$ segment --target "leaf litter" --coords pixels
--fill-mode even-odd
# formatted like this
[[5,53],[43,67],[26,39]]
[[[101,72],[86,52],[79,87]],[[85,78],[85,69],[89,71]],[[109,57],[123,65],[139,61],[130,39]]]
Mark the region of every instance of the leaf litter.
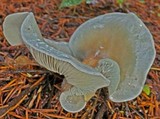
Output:
[[[77,6],[66,8],[60,10],[59,8],[61,1],[59,0],[41,0],[37,1],[31,0],[1,0],[0,9],[0,118],[6,118],[11,119],[15,118],[20,119],[38,119],[50,118],[59,119],[75,119],[79,118],[84,119],[97,119],[101,118],[108,119],[159,119],[160,117],[160,47],[160,19],[159,15],[160,13],[159,0],[125,0],[120,7],[116,0],[100,0],[95,3],[97,4],[87,4],[83,3]],[[44,37],[58,41],[69,41],[70,37],[79,25],[89,19],[102,14],[113,12],[134,12],[140,17],[147,26],[153,35],[157,54],[153,65],[147,77],[146,83],[147,87],[147,93],[149,90],[149,95],[144,91],[134,100],[123,103],[115,103],[108,100],[107,89],[105,88],[98,90],[96,94],[87,104],[86,108],[80,112],[74,114],[64,111],[60,105],[58,98],[59,98],[61,91],[61,84],[64,77],[40,67],[33,59],[27,48],[22,45],[17,47],[9,45],[5,39],[2,32],[2,23],[6,15],[16,12],[20,12],[22,11],[30,11],[34,12],[39,26]]]

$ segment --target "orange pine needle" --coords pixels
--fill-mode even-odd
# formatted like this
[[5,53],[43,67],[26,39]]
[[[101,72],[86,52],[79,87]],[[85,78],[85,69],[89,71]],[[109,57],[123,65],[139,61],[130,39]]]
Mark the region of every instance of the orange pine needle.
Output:
[[45,77],[45,75],[44,75],[30,87],[31,89],[37,86]]
[[15,83],[17,79],[14,79],[11,81],[3,87],[0,88],[0,92],[9,87],[10,87],[10,85],[14,83],[14,81]]
[[40,113],[46,117],[58,118],[65,119],[73,119],[75,118],[71,118],[64,116],[59,116],[55,114],[44,113]]
[[18,119],[26,119],[26,118],[16,114],[15,112],[8,112],[8,114],[12,116],[17,118]]

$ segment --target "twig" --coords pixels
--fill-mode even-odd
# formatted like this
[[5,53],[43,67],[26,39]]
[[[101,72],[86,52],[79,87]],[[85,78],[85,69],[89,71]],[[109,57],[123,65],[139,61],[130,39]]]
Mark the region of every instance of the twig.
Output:
[[160,68],[152,67],[151,70],[153,70],[160,71]]
[[22,69],[24,70],[13,70],[2,72],[0,73],[3,74],[12,74],[25,73],[51,73],[51,71],[43,70],[26,70]]
[[106,106],[103,102],[103,104],[100,109],[96,115],[95,119],[102,119],[104,114],[107,110]]
[[139,112],[131,107],[130,107],[141,119],[145,119]]
[[130,115],[132,119],[133,118],[129,107],[127,102],[125,102],[125,114],[127,117],[128,119],[129,117]]
[[100,95],[101,89],[98,91],[97,97],[92,108],[91,117],[92,118],[93,118],[96,106],[97,106],[98,99]]

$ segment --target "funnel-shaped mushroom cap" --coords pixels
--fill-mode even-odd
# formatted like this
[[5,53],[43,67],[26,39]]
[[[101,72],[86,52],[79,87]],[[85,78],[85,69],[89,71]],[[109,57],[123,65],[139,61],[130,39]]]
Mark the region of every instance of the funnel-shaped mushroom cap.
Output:
[[[18,13],[7,16],[3,25],[4,30],[4,34],[9,42],[10,43],[15,45],[23,42],[28,48],[33,56],[37,62],[49,70],[62,74],[66,77],[65,78],[69,84],[81,89],[83,89],[83,95],[87,95],[88,92],[94,92],[98,89],[109,85],[110,81],[99,72],[95,69],[83,64],[80,62],[75,58],[70,55],[70,50],[67,44],[61,43],[59,43],[55,44],[61,46],[59,47],[49,43],[47,40],[44,40],[41,34],[34,17],[33,13],[25,13],[27,12],[19,14],[20,13]],[[19,25],[12,25],[13,21],[11,21],[16,19],[14,18],[19,18],[19,23],[21,24],[16,23]],[[13,31],[7,29],[9,28],[13,28],[11,27],[15,27],[16,31]],[[68,50],[66,51],[68,54],[64,53],[66,48]],[[12,39],[11,35],[15,36],[16,37]],[[63,48],[62,46],[64,46],[64,50]]]
[[78,28],[72,36],[68,46],[72,49],[73,55],[83,61],[88,56],[98,55],[103,58],[109,58],[116,62],[119,66],[120,70],[120,82],[116,90],[110,96],[111,101],[120,102],[131,100],[140,94],[142,90],[144,83],[146,79],[146,76],[152,64],[155,57],[155,50],[154,46],[153,39],[149,31],[139,18],[135,14],[131,13],[126,14],[124,13],[109,13],[111,14],[102,15],[87,21]]

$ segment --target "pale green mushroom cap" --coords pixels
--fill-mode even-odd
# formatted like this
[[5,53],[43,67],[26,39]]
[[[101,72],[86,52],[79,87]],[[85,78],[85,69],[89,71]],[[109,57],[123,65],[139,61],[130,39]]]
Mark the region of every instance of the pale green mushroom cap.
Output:
[[102,15],[89,20],[83,24],[75,31],[70,40],[69,45],[70,49],[71,49],[74,56],[83,61],[87,57],[92,55],[98,55],[102,58],[107,58],[111,59],[119,65],[120,73],[120,82],[118,83],[117,89],[112,93],[109,92],[109,96],[112,101],[117,102],[122,102],[126,101],[131,100],[138,96],[141,92],[146,79],[147,74],[154,60],[155,56],[155,51],[153,39],[151,34],[147,28],[144,24],[135,14],[131,13],[111,13],[109,14]]
[[78,95],[70,94],[70,92],[68,91],[64,91],[66,92],[62,92],[62,94],[60,96],[60,102],[63,108],[64,109],[69,112],[75,113],[81,111],[86,105],[86,101],[84,100],[84,96],[82,95]]
[[[32,55],[38,63],[47,69],[61,74],[64,75],[67,82],[69,84],[76,88],[77,90],[71,90],[75,92],[70,94],[65,92],[63,92],[61,97],[60,99],[61,101],[63,96],[64,98],[64,94],[69,95],[73,97],[76,96],[73,94],[79,94],[78,90],[82,90],[81,91],[81,94],[85,101],[88,101],[89,98],[94,95],[95,91],[100,88],[105,87],[109,85],[110,81],[99,72],[95,69],[86,65],[83,64],[78,60],[71,55],[71,51],[67,43],[55,43],[54,41],[51,43],[46,39],[43,38],[38,27],[35,19],[33,13],[24,12],[22,13],[18,13],[12,14],[6,17],[4,22],[3,24],[4,34],[8,41],[11,45],[18,45],[22,43],[23,43],[27,46],[30,51]],[[75,104],[75,111],[80,110],[81,110],[83,106],[78,107],[77,108]],[[66,108],[66,106],[64,106],[66,110],[70,112],[75,112],[72,110],[70,110],[70,107]],[[84,98],[87,97],[86,99]]]

